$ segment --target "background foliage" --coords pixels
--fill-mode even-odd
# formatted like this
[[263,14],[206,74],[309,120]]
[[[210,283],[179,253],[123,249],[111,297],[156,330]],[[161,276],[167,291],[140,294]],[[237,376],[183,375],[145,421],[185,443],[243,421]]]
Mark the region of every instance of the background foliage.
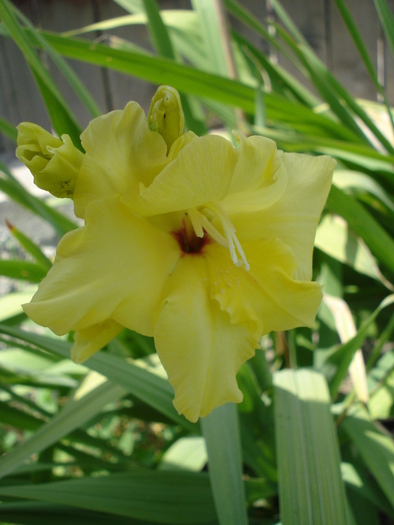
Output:
[[[237,1],[192,0],[192,11],[160,11],[155,0],[115,0],[126,10],[125,16],[64,35],[37,30],[9,0],[0,0],[0,33],[13,39],[24,55],[43,98],[55,133],[68,133],[79,147],[80,124],[37,54],[43,50],[67,80],[93,118],[101,110],[65,60],[71,58],[138,77],[156,84],[169,84],[181,91],[187,127],[202,135],[213,126],[274,138],[281,149],[315,154],[328,153],[338,160],[334,182],[316,237],[314,277],[324,285],[325,297],[313,329],[303,328],[264,337],[255,357],[243,366],[237,377],[245,399],[240,405],[222,407],[196,425],[176,414],[171,402],[173,394],[155,352],[152,340],[126,330],[82,367],[68,360],[72,337],[62,339],[31,324],[18,305],[28,301],[52,262],[24,233],[10,225],[12,235],[24,256],[0,260],[0,274],[23,283],[0,299],[0,344],[1,409],[0,446],[6,454],[0,462],[0,520],[4,523],[37,524],[99,523],[127,524],[312,524],[394,524],[394,447],[391,434],[394,411],[394,352],[390,340],[393,330],[394,223],[392,113],[366,47],[344,0],[334,0],[382,103],[378,105],[354,99],[322,63],[277,0],[270,0],[278,21],[267,20],[263,25]],[[2,164],[0,188],[9,198],[46,220],[59,236],[77,226],[57,210],[52,201],[42,201],[27,192]],[[146,23],[155,53],[151,54],[122,39],[92,44],[79,36],[84,32]],[[222,24],[228,14],[265,39],[271,47],[290,59],[307,81],[301,84],[290,73],[274,63],[241,34]],[[394,20],[385,0],[373,0],[390,50],[394,52]],[[14,126],[0,118],[0,131],[13,141],[17,138]],[[383,130],[377,123],[376,115],[388,122]]]

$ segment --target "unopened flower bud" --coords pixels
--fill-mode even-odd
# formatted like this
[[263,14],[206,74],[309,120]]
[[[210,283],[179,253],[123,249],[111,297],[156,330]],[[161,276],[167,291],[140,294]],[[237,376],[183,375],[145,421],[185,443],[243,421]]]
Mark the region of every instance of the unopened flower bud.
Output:
[[29,169],[33,175],[35,184],[40,188],[46,190],[56,197],[72,197],[77,177],[84,155],[83,153],[74,146],[69,136],[65,134],[60,139],[52,135],[36,124],[24,122],[18,126],[18,133],[16,155],[20,161],[24,163]]
[[184,117],[179,92],[175,89],[168,86],[160,86],[152,99],[148,115],[148,124],[151,130],[159,133],[164,139],[167,145],[169,151],[171,146],[178,137],[182,135],[184,126]]

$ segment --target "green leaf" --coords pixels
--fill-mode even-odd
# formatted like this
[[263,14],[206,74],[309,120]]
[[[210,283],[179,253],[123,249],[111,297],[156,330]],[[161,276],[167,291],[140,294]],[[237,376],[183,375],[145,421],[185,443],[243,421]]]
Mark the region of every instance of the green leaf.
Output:
[[[192,432],[199,433],[199,426],[190,422],[178,414],[173,406],[172,402],[174,395],[172,388],[167,381],[153,372],[154,366],[145,365],[146,369],[142,368],[142,362],[139,366],[137,361],[133,362],[105,352],[99,352],[86,361],[85,365],[100,373],[132,394],[140,400],[164,414],[171,420]],[[49,352],[53,352],[66,358],[70,356],[71,345],[61,340],[42,336],[4,325],[0,325],[0,332],[27,342]]]
[[17,135],[17,131],[15,126],[7,121],[3,118],[0,117],[0,132],[2,133],[16,143]]
[[[70,85],[76,94],[92,116],[95,117],[101,115],[101,111],[94,99],[70,66],[67,63],[51,46],[30,21],[30,20],[14,7],[15,12],[24,25],[29,28],[35,39],[40,43],[40,47],[48,54]],[[76,145],[76,147],[79,143],[79,139]]]
[[[249,478],[245,480],[245,485],[248,503],[251,504],[259,500],[271,498],[277,496],[278,492],[276,484],[270,482],[264,478]],[[251,520],[251,523],[256,523]]]
[[236,406],[232,403],[228,403],[218,408],[201,420],[202,429],[206,442],[208,454],[209,475],[214,499],[220,525],[246,525],[248,521],[246,511],[245,493],[242,478],[242,457]]
[[348,372],[348,368],[356,351],[360,348],[366,337],[370,326],[382,309],[394,303],[394,295],[390,295],[384,299],[376,309],[362,325],[355,336],[346,343],[326,352],[319,366],[326,376],[330,385],[331,398],[335,398],[341,384]]
[[8,226],[11,233],[18,241],[24,249],[34,257],[36,261],[44,270],[48,271],[52,266],[51,262],[43,253],[38,245],[37,245],[21,231],[6,220]]
[[326,205],[328,209],[342,216],[357,235],[363,239],[372,252],[379,260],[384,265],[392,271],[394,271],[394,241],[378,222],[361,204],[338,188],[333,184]]
[[20,501],[13,503],[2,503],[0,507],[0,518],[3,523],[7,522],[29,525],[70,525],[107,525],[110,523],[112,525],[154,525],[154,522],[135,520],[131,521],[130,518],[117,516],[110,514],[81,509],[67,505],[56,505],[49,503]]
[[362,120],[365,124],[382,144],[388,152],[393,153],[394,149],[390,142],[369,117],[365,111],[345,89],[313,52],[310,47],[293,41],[284,30],[277,26],[278,32],[298,57],[303,66],[306,68],[311,80],[314,84],[316,88],[329,105],[332,111],[340,120],[344,125],[354,132],[363,143],[373,147],[373,143],[359,125],[357,117]]
[[153,471],[137,468],[129,472],[93,478],[88,478],[33,485],[28,485],[9,487],[0,487],[0,495],[24,498],[63,505],[71,504],[74,506],[95,511],[106,512],[111,514],[161,523],[186,525],[191,524],[212,523],[215,519],[216,515],[207,475],[200,473]]
[[[371,371],[368,378],[371,394],[368,406],[369,412],[372,419],[389,419],[394,413],[394,352],[385,352]],[[389,328],[392,333],[394,326],[394,314],[391,320],[386,327],[385,331]]]
[[0,260],[0,275],[11,278],[15,279],[24,280],[31,282],[35,282],[39,283],[45,276],[47,272],[43,268],[42,266],[36,263],[28,261],[20,260],[13,260]]
[[2,424],[6,425],[10,425],[16,428],[26,430],[32,431],[36,431],[42,425],[43,421],[35,417],[28,413],[11,406],[4,402],[0,401],[0,408],[2,416]]
[[347,223],[340,217],[327,214],[323,219],[317,228],[315,240],[315,246],[326,254],[347,265],[353,268],[358,272],[382,282],[390,288],[390,283],[387,282],[382,275],[371,253],[362,240],[354,234],[352,230],[349,230]]
[[223,23],[222,14],[219,10],[220,6],[218,0],[191,0],[192,6],[198,16],[201,35],[204,43],[205,52],[207,58],[206,69],[213,72],[218,72],[221,76],[226,77],[231,76],[231,61],[229,64],[229,50],[226,45],[226,39],[228,39],[228,34],[225,34],[226,28]]
[[31,438],[20,445],[2,459],[0,466],[0,478],[6,475],[18,467],[33,454],[41,452],[88,421],[103,409],[101,408],[106,404],[119,399],[127,393],[125,389],[108,381],[106,381],[79,399],[69,401],[62,411],[54,416],[51,420],[40,428]]
[[236,31],[232,31],[232,35],[241,50],[249,60],[257,61],[260,65],[268,74],[272,85],[273,91],[293,97],[300,102],[305,105],[312,108],[318,105],[320,101],[306,88],[287,71],[277,64],[273,64],[261,51],[252,45],[249,41]]
[[0,17],[13,39],[24,55],[41,92],[55,129],[59,136],[64,133],[69,134],[75,146],[81,148],[79,136],[82,131],[60,92],[48,72],[42,64],[38,56],[32,48],[29,40],[20,27],[14,13],[15,9],[7,0],[0,0]]
[[333,180],[335,185],[340,189],[342,189],[346,192],[360,196],[368,194],[377,199],[392,213],[394,219],[394,203],[385,189],[371,177],[363,173],[358,172],[354,170],[335,170]]
[[183,470],[200,471],[208,461],[207,454],[204,438],[199,436],[192,436],[178,439],[174,444],[169,447],[163,455],[158,467],[161,470]]
[[343,428],[359,452],[363,460],[390,502],[394,507],[394,446],[392,438],[388,433],[383,433],[370,419],[365,409],[360,406],[350,410],[342,424]]
[[337,439],[330,410],[330,395],[323,375],[311,370],[301,369],[297,371],[285,370],[274,373],[275,399],[275,427],[276,431],[281,521],[283,525],[320,525],[327,524],[344,525],[348,524],[345,493],[340,471],[340,462]]
[[157,84],[166,84],[177,87],[183,92],[214,99],[226,104],[237,106],[253,114],[254,109],[254,89],[236,81],[228,79],[183,65],[175,63],[168,59],[143,55],[123,50],[114,49],[101,44],[92,44],[83,40],[63,38],[57,35],[44,34],[48,40],[58,52],[67,57],[92,63],[136,76]]
[[[114,49],[102,44],[92,44],[83,40],[66,38],[56,35],[43,32],[44,36],[59,53],[70,58],[84,61],[139,77],[157,84],[166,84],[177,87],[180,91],[240,108],[249,113],[254,114],[255,104],[255,89],[242,83],[187,66],[175,63],[167,59],[143,55],[124,50]],[[315,124],[314,131],[318,128],[325,132],[354,139],[354,134],[325,116],[314,113],[311,109],[274,94],[266,93],[265,98],[267,113],[267,119],[281,120],[296,126],[306,122]]]
[[371,78],[374,83],[376,88],[380,91],[381,87],[378,81],[374,67],[371,60],[367,49],[348,8],[343,0],[334,0],[337,7],[352,39],[357,48],[358,51]]
[[0,162],[0,190],[3,192],[16,202],[42,218],[52,225],[58,234],[62,236],[69,231],[78,227],[75,223],[54,209],[48,206],[45,202],[30,194],[12,175],[4,164]]
[[35,286],[31,291],[26,290],[23,292],[16,292],[7,294],[0,297],[0,322],[3,322],[17,315],[23,314],[23,311],[21,305],[30,301],[33,295],[37,290]]
[[148,21],[148,27],[152,42],[158,53],[162,56],[169,58],[175,58],[173,47],[167,30],[161,17],[157,4],[155,0],[143,0],[144,7]]
[[346,488],[358,493],[363,498],[367,499],[374,507],[379,509],[387,514],[392,518],[394,518],[394,510],[381,492],[377,485],[371,479],[369,472],[359,473],[353,464],[342,462],[341,467],[342,479],[344,480]]
[[272,0],[271,4],[279,18],[289,31],[293,38],[292,38],[278,25],[274,24],[279,35],[293,51],[300,61],[302,65],[308,72],[316,88],[329,104],[332,110],[344,124],[354,131],[365,143],[371,143],[360,127],[348,108],[367,126],[387,150],[390,154],[394,152],[394,147],[378,128],[372,121],[363,109],[330,72],[323,62],[316,55],[305,39],[298,30],[278,0]]
[[385,0],[373,0],[382,26],[388,43],[391,51],[392,56],[394,56],[394,18]]
[[391,124],[392,128],[394,127],[393,117],[387,100],[383,86],[380,85],[378,78],[371,60],[368,51],[353,19],[344,1],[342,0],[335,0],[336,5],[356,46],[360,56],[377,90],[383,98]]

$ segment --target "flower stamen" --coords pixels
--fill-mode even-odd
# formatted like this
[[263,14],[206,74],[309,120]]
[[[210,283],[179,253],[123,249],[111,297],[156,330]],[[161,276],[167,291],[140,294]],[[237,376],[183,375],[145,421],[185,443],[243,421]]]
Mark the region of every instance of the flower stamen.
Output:
[[187,212],[189,217],[195,233],[197,237],[202,238],[204,235],[203,227],[202,226],[199,215],[201,215],[197,210],[196,208],[191,208],[187,210]]
[[[235,233],[236,231],[234,226],[219,203],[211,203],[205,205],[201,208],[202,212],[196,208],[190,209],[187,210],[192,226],[197,237],[203,237],[204,233],[204,230],[220,245],[229,249],[231,258],[234,264],[239,267],[243,265],[248,272],[250,267],[242,247]],[[224,236],[214,227],[204,212],[208,211],[218,218],[223,228]],[[237,252],[239,253],[240,258],[238,257]]]

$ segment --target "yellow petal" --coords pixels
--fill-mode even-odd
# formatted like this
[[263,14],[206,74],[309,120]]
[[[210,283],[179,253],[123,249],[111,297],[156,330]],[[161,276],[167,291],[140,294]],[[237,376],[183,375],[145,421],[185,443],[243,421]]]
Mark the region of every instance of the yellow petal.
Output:
[[24,306],[26,314],[40,325],[50,327],[56,334],[64,334],[71,330],[83,330],[108,319],[112,319],[122,325],[146,335],[152,335],[155,321],[159,312],[161,291],[164,283],[175,265],[180,253],[179,246],[171,235],[152,226],[148,221],[136,217],[115,197],[110,197],[92,203],[86,210],[86,226],[65,235],[59,244],[55,264],[41,284],[31,303]]
[[238,160],[227,196],[221,204],[228,214],[243,212],[251,213],[269,207],[279,199],[285,190],[287,183],[287,172],[276,149],[276,143],[263,137],[253,136],[246,139],[233,132],[240,145],[236,150]]
[[149,185],[153,179],[163,168],[167,163],[167,146],[163,138],[157,133],[150,131],[145,115],[141,107],[136,102],[130,102],[123,111],[117,110],[92,120],[87,128],[81,135],[82,144],[86,153],[79,175],[74,197],[76,216],[83,217],[85,209],[89,202],[96,199],[118,193],[139,192],[139,184]]
[[85,329],[75,332],[74,337],[74,343],[71,350],[71,359],[77,363],[82,363],[109,343],[124,327],[112,320],[108,320]]
[[295,258],[296,267],[294,277],[300,280],[310,280],[312,275],[312,258],[314,239],[317,225],[331,186],[332,174],[336,162],[328,156],[313,157],[299,154],[281,152],[281,158],[288,175],[288,180],[285,190],[281,196],[272,206],[250,215],[240,213],[230,217],[237,231],[237,235],[242,245],[245,241],[259,238],[270,239],[279,239],[291,248]]
[[229,401],[238,402],[242,401],[242,395],[237,385],[236,374],[243,362],[253,356],[257,341],[252,339],[244,326],[231,324],[229,315],[225,312],[221,311],[216,301],[209,300],[207,288],[207,271],[206,262],[203,257],[188,256],[180,260],[164,291],[165,303],[156,325],[154,335],[157,352],[168,374],[170,382],[175,390],[174,405],[178,412],[183,414],[191,421],[195,422],[199,416],[203,417],[215,408]]
[[321,288],[319,283],[298,281],[294,279],[295,262],[291,250],[278,240],[271,240],[242,243],[250,266],[250,272],[231,263],[225,249],[215,244],[209,244],[206,248],[211,297],[217,300],[222,310],[228,312],[233,323],[243,323],[254,331],[256,338],[273,331],[286,330],[301,326],[312,326],[322,297]]
[[217,200],[222,200],[227,193],[231,183],[236,162],[236,156],[234,148],[227,140],[217,136],[207,136],[200,138],[196,137],[184,147],[180,151],[176,159],[172,162],[158,175],[150,186],[142,190],[140,203],[136,205],[139,212],[147,216],[183,210],[201,205]]

